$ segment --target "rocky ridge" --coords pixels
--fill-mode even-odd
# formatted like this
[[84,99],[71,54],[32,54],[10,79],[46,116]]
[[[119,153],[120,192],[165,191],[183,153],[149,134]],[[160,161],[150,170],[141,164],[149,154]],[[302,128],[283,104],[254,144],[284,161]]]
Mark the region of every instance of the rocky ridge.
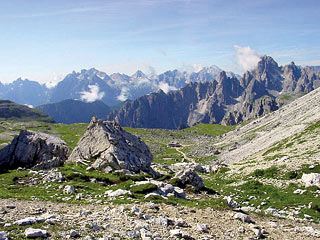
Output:
[[290,99],[298,97],[300,92],[309,92],[319,87],[320,83],[320,72],[313,68],[307,67],[303,68],[296,66],[293,62],[283,67],[279,67],[278,65],[271,57],[263,56],[254,70],[246,72],[241,78],[230,77],[223,71],[218,75],[217,79],[207,82],[199,82],[191,83],[179,90],[170,92],[166,94],[162,91],[143,96],[130,102],[125,103],[123,107],[117,112],[111,113],[108,117],[109,120],[115,120],[122,126],[136,127],[176,129],[187,125],[192,126],[198,123],[219,123],[227,125],[231,125],[239,123],[246,120],[260,116],[272,111],[276,110]]

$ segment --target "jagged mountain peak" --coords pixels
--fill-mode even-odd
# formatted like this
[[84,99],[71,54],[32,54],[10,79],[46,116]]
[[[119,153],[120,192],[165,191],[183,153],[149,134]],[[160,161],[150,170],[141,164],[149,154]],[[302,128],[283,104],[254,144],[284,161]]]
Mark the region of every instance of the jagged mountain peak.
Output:
[[140,70],[136,71],[131,77],[136,78],[147,78],[147,76]]
[[279,68],[278,64],[272,57],[265,55],[264,56],[263,55],[257,65],[257,68],[255,70],[260,73],[261,73],[272,70],[279,70]]

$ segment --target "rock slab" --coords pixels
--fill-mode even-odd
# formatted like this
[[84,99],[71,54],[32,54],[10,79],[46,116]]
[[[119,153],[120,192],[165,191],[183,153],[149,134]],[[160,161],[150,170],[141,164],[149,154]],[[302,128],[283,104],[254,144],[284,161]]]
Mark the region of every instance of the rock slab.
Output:
[[126,131],[118,124],[114,122],[101,120],[93,117],[85,133],[78,143],[77,147],[73,151],[68,161],[73,162],[94,161],[92,167],[96,169],[104,171],[117,170],[126,169],[135,172],[137,172],[141,170],[147,172],[153,172],[150,165],[153,159],[153,157],[147,145],[139,138]]
[[48,134],[32,131],[26,130],[22,130],[19,135],[14,138],[11,144],[0,150],[0,168],[5,169],[10,169],[19,167],[23,167],[39,169],[49,169],[55,167],[61,166],[68,159],[69,150],[65,142],[59,138]]

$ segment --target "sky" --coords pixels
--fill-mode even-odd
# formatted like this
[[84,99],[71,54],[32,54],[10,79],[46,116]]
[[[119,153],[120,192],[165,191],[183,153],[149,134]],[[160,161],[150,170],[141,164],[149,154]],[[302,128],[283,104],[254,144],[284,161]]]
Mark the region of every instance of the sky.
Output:
[[265,54],[271,56],[280,64],[287,64],[292,61],[300,65],[320,65],[320,0],[314,0],[119,0],[0,0],[0,82],[11,82],[20,77],[40,82],[59,81],[68,73],[94,67],[109,74],[117,72],[131,75],[139,69],[147,73],[155,72],[159,74],[165,71],[176,69],[184,70],[197,69],[201,66],[216,65],[225,70],[241,74],[255,63],[258,57]]

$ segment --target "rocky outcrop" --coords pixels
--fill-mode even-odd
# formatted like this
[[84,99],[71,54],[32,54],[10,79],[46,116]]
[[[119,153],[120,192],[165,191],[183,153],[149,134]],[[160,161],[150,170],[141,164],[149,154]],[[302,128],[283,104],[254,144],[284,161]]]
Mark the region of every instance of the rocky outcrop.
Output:
[[248,71],[239,79],[229,75],[222,71],[218,74],[216,78],[208,82],[192,82],[179,90],[166,93],[161,91],[143,96],[130,102],[126,102],[118,112],[114,112],[107,117],[108,120],[115,120],[122,126],[136,127],[177,129],[181,126],[192,126],[198,123],[216,123],[228,125],[232,124],[236,124],[246,120],[260,116],[272,111],[276,110],[285,103],[289,103],[290,101],[283,102],[282,99],[291,99],[291,101],[302,95],[297,93],[302,93],[309,92],[320,86],[320,71],[314,68],[308,67],[303,68],[296,66],[293,62],[283,67],[279,66],[270,56],[263,56],[253,71]]
[[72,153],[68,161],[73,162],[77,162],[90,161],[95,169],[97,169],[108,172],[114,170],[126,169],[135,172],[139,172],[140,170],[154,174],[154,173],[150,166],[153,157],[147,145],[139,138],[129,133],[122,128],[116,122],[104,121],[93,117],[85,133]]
[[11,144],[0,150],[0,167],[3,169],[10,169],[18,167],[23,167],[39,169],[49,169],[55,167],[61,166],[67,160],[69,151],[66,143],[59,138],[48,134],[26,130],[22,130],[19,135],[14,138]]

